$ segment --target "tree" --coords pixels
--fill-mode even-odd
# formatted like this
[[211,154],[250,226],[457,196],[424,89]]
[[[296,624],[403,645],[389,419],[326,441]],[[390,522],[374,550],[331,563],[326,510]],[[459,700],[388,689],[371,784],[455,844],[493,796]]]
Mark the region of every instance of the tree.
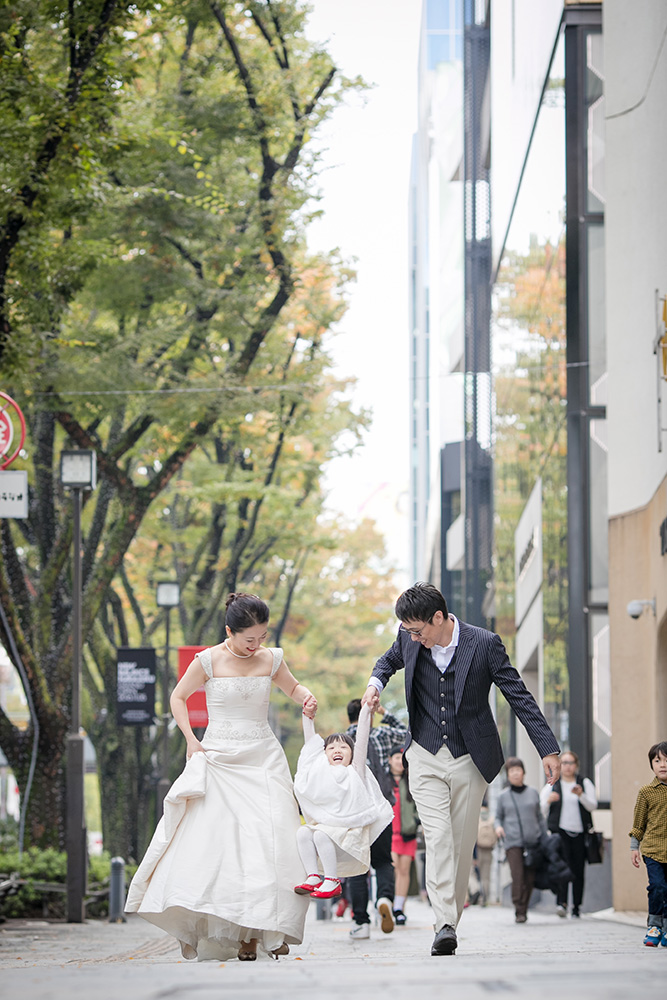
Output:
[[121,89],[136,73],[132,60],[123,58],[124,37],[140,15],[148,16],[155,4],[117,0],[78,0],[77,4],[48,0],[4,0],[0,5],[0,122],[4,144],[0,179],[0,364],[5,372],[16,369],[26,354],[37,359],[47,331],[52,332],[65,305],[79,287],[89,261],[84,247],[71,238],[71,224],[82,220],[91,210],[97,197],[96,182],[104,155],[114,140],[113,125]]
[[[2,522],[0,598],[27,674],[40,723],[39,774],[31,798],[29,837],[33,843],[55,843],[62,835],[62,757],[69,713],[71,583],[68,570],[71,533],[67,501],[54,476],[54,461],[63,438],[97,453],[101,484],[84,509],[83,633],[91,654],[86,661],[110,699],[115,692],[103,620],[119,606],[113,584],[151,506],[203,444],[228,446],[238,431],[239,416],[258,395],[273,422],[284,420],[290,394],[279,378],[299,339],[284,317],[289,304],[304,301],[305,258],[303,233],[313,160],[307,152],[308,139],[343,87],[327,54],[309,47],[302,35],[304,12],[298,3],[168,3],[149,8],[101,1],[61,9],[51,3],[7,5],[3,12],[2,59],[17,56],[0,108],[9,125],[13,183],[7,188],[0,242],[0,314],[4,371],[11,374],[30,426],[30,518],[15,525]],[[0,712],[0,742],[21,787],[25,787],[32,731],[22,733]],[[122,771],[134,735],[115,731],[106,749],[110,770]],[[11,86],[23,102],[20,115],[10,116]],[[246,456],[231,449],[236,461],[227,466],[243,472]],[[100,687],[89,673],[88,689],[94,703]],[[317,353],[322,328],[309,345]],[[38,122],[29,119],[39,97]],[[8,337],[19,329],[15,350]],[[320,391],[317,380],[305,395]]]
[[495,353],[504,359],[495,380],[496,567],[497,629],[511,638],[515,630],[514,613],[514,533],[525,503],[539,476],[543,484],[542,538],[544,561],[544,663],[546,711],[555,724],[555,712],[567,702],[566,644],[567,640],[567,530],[565,312],[565,246],[562,240],[557,247],[533,245],[526,255],[507,253],[499,279],[500,291]]

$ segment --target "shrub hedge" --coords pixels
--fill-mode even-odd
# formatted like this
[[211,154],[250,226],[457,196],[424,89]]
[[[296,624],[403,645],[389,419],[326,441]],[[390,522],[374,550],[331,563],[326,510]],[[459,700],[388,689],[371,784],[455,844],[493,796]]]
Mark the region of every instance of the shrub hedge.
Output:
[[[18,848],[0,850],[0,883],[15,874],[26,883],[10,894],[0,894],[0,915],[5,918],[40,918],[63,919],[66,914],[66,893],[55,888],[47,889],[43,884],[66,887],[67,853],[51,849],[41,850],[31,846],[19,859]],[[101,855],[89,857],[88,876],[88,901],[85,914],[90,917],[103,917],[108,915],[108,892],[110,880],[110,856],[106,852]],[[126,887],[136,869],[136,864],[125,868]]]

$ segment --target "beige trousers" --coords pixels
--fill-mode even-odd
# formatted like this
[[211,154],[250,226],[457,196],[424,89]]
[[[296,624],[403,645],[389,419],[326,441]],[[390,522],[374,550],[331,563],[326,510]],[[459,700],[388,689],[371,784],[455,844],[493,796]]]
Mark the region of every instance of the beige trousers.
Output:
[[455,759],[445,745],[434,756],[413,741],[405,752],[409,767],[409,787],[415,802],[424,834],[426,859],[425,874],[427,892],[433,911],[435,932],[446,924],[456,927],[464,908],[473,853],[477,835],[481,805],[487,785],[485,780],[468,754]]

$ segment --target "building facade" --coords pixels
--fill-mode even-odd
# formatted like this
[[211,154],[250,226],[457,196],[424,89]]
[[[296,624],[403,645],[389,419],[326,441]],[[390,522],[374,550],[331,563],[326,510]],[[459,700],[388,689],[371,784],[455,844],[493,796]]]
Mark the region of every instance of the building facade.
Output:
[[[667,5],[641,0],[631,6],[619,0],[604,0],[603,17],[606,110],[605,317],[608,368],[607,419],[608,426],[609,606],[611,662],[613,814],[614,851],[613,862],[614,906],[619,909],[646,910],[645,873],[633,869],[628,861],[629,834],[637,788],[653,779],[646,754],[651,744],[667,739],[667,390],[665,356],[667,309],[667,196],[664,165],[667,154]],[[629,608],[630,601],[649,602]]]

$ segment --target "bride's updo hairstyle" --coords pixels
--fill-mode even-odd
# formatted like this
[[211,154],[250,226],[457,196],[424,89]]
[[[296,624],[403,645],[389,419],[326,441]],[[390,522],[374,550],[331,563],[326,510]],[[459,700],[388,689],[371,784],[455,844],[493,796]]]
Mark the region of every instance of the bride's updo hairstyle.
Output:
[[270,614],[268,605],[257,596],[245,593],[231,593],[227,598],[226,603],[225,624],[234,634],[256,626],[268,623]]

